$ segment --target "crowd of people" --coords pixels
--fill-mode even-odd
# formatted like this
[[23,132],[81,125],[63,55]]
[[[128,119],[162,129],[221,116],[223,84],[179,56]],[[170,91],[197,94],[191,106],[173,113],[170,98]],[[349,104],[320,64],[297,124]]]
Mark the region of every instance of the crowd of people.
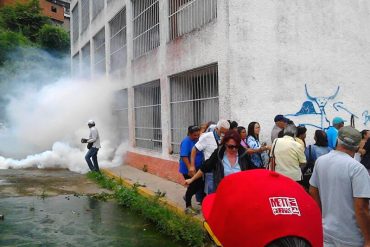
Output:
[[[215,193],[225,177],[245,171],[263,169],[283,175],[296,182],[302,189],[302,193],[309,193],[321,210],[323,225],[324,246],[370,246],[370,210],[369,206],[370,190],[370,131],[365,129],[361,132],[350,126],[344,126],[345,120],[339,117],[335,117],[327,131],[316,130],[314,136],[315,143],[311,145],[306,145],[306,135],[307,129],[303,126],[296,126],[293,122],[282,115],[277,115],[274,119],[275,124],[271,132],[271,145],[260,141],[259,137],[261,126],[258,122],[251,122],[247,128],[239,126],[237,122],[228,120],[220,120],[215,124],[211,122],[197,126],[189,126],[188,133],[180,145],[180,172],[184,177],[187,190],[184,198],[186,206],[185,212],[189,214],[195,214],[199,213],[192,206],[192,198],[195,194],[197,200],[201,205],[205,196]],[[315,246],[307,240],[308,245],[302,246]]]

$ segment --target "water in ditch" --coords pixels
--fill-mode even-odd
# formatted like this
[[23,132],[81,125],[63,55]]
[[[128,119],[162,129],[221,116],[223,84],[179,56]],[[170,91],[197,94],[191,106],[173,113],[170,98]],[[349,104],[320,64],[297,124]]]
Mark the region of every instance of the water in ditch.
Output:
[[152,225],[113,202],[107,202],[99,201],[90,197],[81,196],[60,195],[46,198],[38,197],[18,197],[2,198],[0,201],[0,214],[4,214],[4,219],[0,221],[0,246],[144,246],[180,246],[156,231]]
[[31,169],[19,170],[9,169],[0,171],[0,215],[4,215],[4,219],[0,221],[0,246],[92,246],[105,246],[109,247],[120,246],[148,246],[182,246],[160,233],[148,222],[128,209],[119,205],[114,201],[100,201],[91,196],[97,193],[111,193],[100,188],[93,182],[87,179],[85,175],[74,173],[64,169]]

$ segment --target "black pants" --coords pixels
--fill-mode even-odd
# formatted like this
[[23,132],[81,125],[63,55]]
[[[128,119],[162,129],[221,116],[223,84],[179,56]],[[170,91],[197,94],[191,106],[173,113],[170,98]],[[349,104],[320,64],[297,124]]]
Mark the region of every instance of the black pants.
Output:
[[[202,178],[200,178],[194,181],[189,185],[185,194],[186,207],[190,207],[191,205],[191,200],[193,196],[194,195],[199,191],[202,195],[202,199],[201,197],[202,201],[205,195],[204,192],[204,182]],[[186,174],[182,174],[185,179],[189,179],[192,178],[188,175]]]

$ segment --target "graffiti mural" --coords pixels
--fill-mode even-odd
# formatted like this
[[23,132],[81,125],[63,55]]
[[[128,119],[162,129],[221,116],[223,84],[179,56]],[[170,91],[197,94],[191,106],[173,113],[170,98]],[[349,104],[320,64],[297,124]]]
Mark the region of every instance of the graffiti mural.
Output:
[[[329,96],[312,96],[309,92],[306,83],[305,86],[305,92],[307,100],[303,102],[301,108],[298,112],[290,114],[286,114],[285,116],[292,119],[294,121],[299,123],[299,125],[310,126],[320,129],[325,130],[331,125],[331,121],[328,119],[332,119],[332,114],[328,116],[327,111],[328,107],[330,107],[331,111],[337,112],[341,115],[348,115],[348,119],[352,116],[358,119],[359,117],[350,110],[345,105],[342,101],[338,101],[333,102],[337,96],[340,90],[340,86]],[[364,122],[365,126],[370,121],[370,117],[366,110],[362,115],[364,118]],[[327,104],[332,101],[333,103]]]
[[370,122],[370,118],[369,111],[367,110],[362,113],[363,119],[364,126],[365,125],[368,126],[366,125]]

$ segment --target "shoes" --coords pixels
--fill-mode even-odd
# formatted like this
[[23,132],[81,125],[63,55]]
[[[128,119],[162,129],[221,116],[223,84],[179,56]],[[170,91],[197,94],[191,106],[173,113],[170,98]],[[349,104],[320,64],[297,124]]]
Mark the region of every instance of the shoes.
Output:
[[197,210],[191,207],[187,207],[185,210],[185,214],[190,215],[195,215],[199,214],[199,210]]

